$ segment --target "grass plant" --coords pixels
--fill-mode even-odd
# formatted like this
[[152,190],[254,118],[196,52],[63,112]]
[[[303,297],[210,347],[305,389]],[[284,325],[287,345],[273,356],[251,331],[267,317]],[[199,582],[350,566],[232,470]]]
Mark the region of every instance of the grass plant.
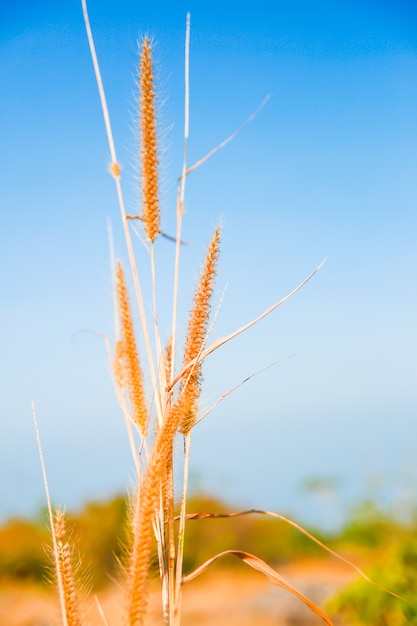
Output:
[[[187,15],[185,55],[184,157],[178,182],[176,214],[175,257],[171,278],[163,276],[164,286],[172,282],[172,330],[167,346],[161,341],[157,300],[157,278],[155,268],[156,243],[162,234],[159,198],[158,134],[155,111],[155,90],[151,41],[146,37],[142,44],[139,67],[139,98],[138,127],[140,131],[140,169],[142,188],[141,211],[139,215],[127,215],[121,182],[122,170],[117,159],[106,100],[87,10],[86,1],[82,0],[86,28],[101,101],[111,157],[109,170],[115,182],[130,266],[126,271],[118,260],[115,269],[115,292],[117,315],[115,345],[110,350],[114,381],[118,399],[125,417],[138,475],[136,491],[132,493],[129,522],[130,536],[124,569],[125,605],[122,609],[126,626],[141,626],[145,623],[152,558],[156,547],[160,577],[164,622],[168,626],[180,626],[182,587],[224,555],[233,555],[263,574],[271,581],[296,595],[330,626],[331,621],[321,610],[259,557],[244,551],[226,550],[214,555],[184,576],[184,546],[188,521],[211,516],[206,513],[187,515],[188,474],[192,432],[201,417],[199,410],[203,362],[208,356],[267,316],[303,286],[321,267],[317,268],[289,294],[273,304],[257,318],[209,345],[210,313],[220,249],[221,229],[217,228],[210,240],[195,291],[183,347],[179,340],[182,323],[177,320],[182,227],[187,176],[225,145],[235,133],[192,166],[187,165],[188,128],[190,19]],[[62,514],[53,515],[48,495],[56,567],[62,607],[63,626],[77,626],[82,623],[77,610],[76,590],[70,565],[69,548]],[[143,258],[138,264],[133,244],[131,222],[137,220],[143,227],[144,255],[147,259],[152,288],[150,296],[153,306],[150,316],[146,314],[139,267],[144,268]],[[145,352],[139,357],[132,312],[133,306],[138,309]],[[131,275],[134,288],[133,305],[128,294],[126,272]],[[173,477],[180,471],[183,479],[178,493]],[[279,515],[261,511],[246,511],[250,513],[266,514],[288,521]],[[144,383],[144,371],[150,379],[150,393]],[[292,522],[292,525],[318,543],[312,536]],[[182,450],[183,457],[178,464],[178,450]]]

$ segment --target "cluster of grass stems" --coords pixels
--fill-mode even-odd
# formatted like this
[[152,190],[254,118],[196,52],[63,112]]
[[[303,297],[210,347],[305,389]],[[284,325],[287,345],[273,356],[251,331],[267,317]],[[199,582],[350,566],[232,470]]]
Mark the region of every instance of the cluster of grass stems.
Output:
[[[141,212],[137,215],[126,214],[121,183],[121,168],[117,159],[108,111],[85,0],[82,0],[85,23],[102,106],[111,156],[110,171],[115,183],[134,289],[133,305],[128,292],[126,272],[120,261],[115,262],[114,275],[116,311],[116,340],[113,348],[108,346],[117,397],[124,415],[137,474],[137,489],[132,495],[130,526],[131,539],[124,568],[125,604],[122,608],[125,626],[142,626],[146,616],[151,563],[156,543],[159,566],[164,624],[171,626],[180,626],[182,588],[223,555],[232,554],[265,575],[268,579],[299,597],[327,624],[332,623],[321,609],[309,600],[261,559],[244,551],[229,550],[216,555],[187,575],[183,574],[183,554],[187,521],[204,517],[228,517],[205,513],[187,515],[187,484],[192,432],[195,425],[204,417],[199,410],[203,362],[211,353],[264,318],[303,286],[318,270],[320,266],[290,293],[243,327],[209,345],[210,313],[220,247],[221,229],[216,227],[209,243],[192,303],[184,346],[178,346],[177,308],[181,249],[181,236],[187,175],[233,138],[234,134],[191,167],[187,163],[189,82],[189,61],[190,19],[187,15],[185,51],[185,99],[184,158],[178,182],[176,214],[175,257],[172,278],[172,329],[169,341],[164,345],[159,333],[155,265],[156,241],[162,234],[160,219],[158,181],[158,136],[155,111],[155,92],[151,41],[145,37],[141,47],[139,70],[139,107],[138,122],[140,135]],[[60,599],[63,626],[80,626],[83,622],[79,609],[72,564],[72,548],[65,526],[65,518],[61,511],[53,512],[48,490],[43,456],[40,450],[50,516],[56,576]],[[153,309],[150,315],[146,315],[142,288],[132,238],[131,222],[137,219],[143,228],[143,247],[148,258],[152,289],[151,297]],[[132,307],[137,306],[145,348],[144,356],[138,354]],[[280,515],[264,511],[251,510],[229,515],[263,513],[287,521],[318,543],[320,542],[294,523]],[[175,493],[174,475],[181,471],[183,479],[179,495]],[[152,391],[149,398],[144,380],[144,371],[149,375]],[[183,450],[183,457],[179,463],[174,451]],[[179,501],[179,514],[174,511]]]

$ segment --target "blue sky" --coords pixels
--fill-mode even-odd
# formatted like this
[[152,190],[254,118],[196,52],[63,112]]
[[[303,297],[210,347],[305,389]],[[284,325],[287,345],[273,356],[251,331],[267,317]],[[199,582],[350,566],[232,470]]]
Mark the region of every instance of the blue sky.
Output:
[[[186,11],[191,11],[191,93],[189,162],[193,163],[235,130],[269,93],[272,97],[257,118],[228,146],[190,176],[187,187],[184,260],[180,307],[184,321],[204,248],[215,225],[223,223],[223,241],[216,302],[227,283],[227,290],[212,338],[231,332],[288,292],[328,255],[327,263],[311,283],[263,323],[206,361],[203,407],[251,373],[287,355],[296,354],[247,383],[195,430],[192,463],[192,483],[243,506],[273,509],[324,523],[342,518],[349,503],[369,493],[393,500],[408,497],[415,485],[417,441],[416,333],[417,75],[417,7],[412,1],[257,2],[256,9],[227,2],[90,2],[89,7],[129,208],[137,212],[135,119],[137,42],[145,33],[154,38],[158,82],[164,230],[174,232],[176,178],[181,169],[183,120],[183,48]],[[113,327],[107,220],[112,220],[118,256],[126,260],[114,187],[107,170],[109,154],[79,2],[5,3],[0,10],[1,233],[2,415],[0,426],[0,516],[34,512],[45,501],[31,415],[31,400],[36,402],[53,498],[73,508],[88,498],[106,496],[131,484],[132,470],[121,416],[111,385],[103,342],[94,332],[112,335]],[[306,494],[301,487],[307,476],[332,477],[339,486],[336,494]],[[159,240],[160,276],[172,258],[172,245]],[[163,310],[170,305],[161,288],[160,300]]]

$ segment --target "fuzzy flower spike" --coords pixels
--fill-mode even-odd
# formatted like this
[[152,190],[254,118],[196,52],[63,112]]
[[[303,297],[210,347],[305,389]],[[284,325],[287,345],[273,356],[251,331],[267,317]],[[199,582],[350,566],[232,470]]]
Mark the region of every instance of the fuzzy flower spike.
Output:
[[140,123],[141,145],[140,153],[142,177],[142,195],[143,209],[142,216],[146,237],[152,244],[160,232],[160,222],[158,188],[158,157],[156,125],[154,79],[152,60],[152,48],[149,40],[146,36],[143,43],[140,64],[139,78],[140,90]]

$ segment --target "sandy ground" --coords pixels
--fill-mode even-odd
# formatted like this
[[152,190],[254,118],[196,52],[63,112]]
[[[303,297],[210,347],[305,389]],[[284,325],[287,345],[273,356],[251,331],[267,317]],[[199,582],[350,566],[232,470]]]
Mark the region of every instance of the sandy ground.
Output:
[[[308,610],[301,601],[269,582],[261,574],[241,568],[232,570],[219,569],[205,574],[184,588],[182,626],[257,626],[319,626],[324,622]],[[0,588],[0,626],[55,626],[61,623],[55,598],[41,589],[10,587]],[[335,560],[324,559],[283,565],[276,570],[316,603],[320,604],[324,598],[349,582],[356,575],[350,568]],[[122,626],[123,591],[114,584],[99,595],[99,601],[109,626]],[[164,623],[161,616],[159,592],[155,587],[152,591],[146,622],[147,626],[159,626]],[[103,626],[104,622],[99,613],[96,602],[90,599],[83,603],[84,623],[89,626]]]

